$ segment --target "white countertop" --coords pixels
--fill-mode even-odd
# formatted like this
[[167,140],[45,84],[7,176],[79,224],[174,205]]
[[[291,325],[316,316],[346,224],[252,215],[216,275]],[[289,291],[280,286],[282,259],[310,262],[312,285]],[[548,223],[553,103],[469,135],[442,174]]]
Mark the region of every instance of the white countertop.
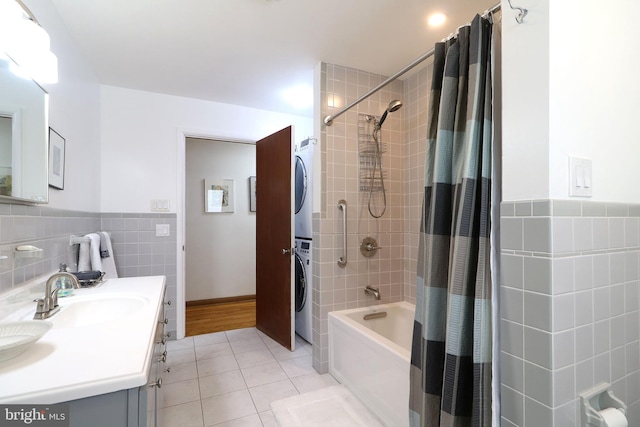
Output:
[[[20,356],[0,363],[0,403],[41,404],[51,404],[93,396],[141,386],[147,383],[147,377],[152,360],[157,319],[162,307],[165,285],[165,276],[110,279],[97,288],[76,289],[73,296],[58,299],[63,312],[65,304],[77,297],[88,298],[93,295],[124,294],[142,297],[150,301],[139,310],[117,319],[86,326],[65,328],[56,327],[54,315],[50,320],[54,327]],[[35,313],[35,303],[31,302],[0,321],[14,320],[27,309]]]

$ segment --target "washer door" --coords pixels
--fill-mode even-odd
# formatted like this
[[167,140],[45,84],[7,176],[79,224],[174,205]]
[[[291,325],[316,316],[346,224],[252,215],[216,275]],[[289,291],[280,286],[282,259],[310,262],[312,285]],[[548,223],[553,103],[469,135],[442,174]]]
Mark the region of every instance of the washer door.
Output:
[[306,271],[305,266],[303,261],[298,254],[295,254],[295,311],[300,312],[304,307],[306,301],[307,283]]
[[304,203],[306,197],[307,187],[307,172],[304,163],[300,157],[296,155],[295,164],[295,213],[297,214],[301,209]]

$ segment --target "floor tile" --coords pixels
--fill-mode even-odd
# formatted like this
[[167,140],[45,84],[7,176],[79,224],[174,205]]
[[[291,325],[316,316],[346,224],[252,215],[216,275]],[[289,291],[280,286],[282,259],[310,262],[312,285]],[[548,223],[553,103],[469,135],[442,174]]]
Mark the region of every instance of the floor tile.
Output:
[[163,385],[162,391],[159,395],[160,399],[158,403],[158,408],[165,408],[167,407],[200,400],[200,393],[197,379],[194,379]]
[[278,360],[285,360],[300,357],[305,357],[310,355],[305,349],[301,347],[297,347],[293,352],[288,349],[279,345],[276,347],[270,347],[269,349],[274,356]]
[[267,349],[267,347],[262,340],[258,336],[257,337],[245,339],[230,341],[231,346],[233,350],[234,354],[237,354],[249,351],[253,351],[258,350]]
[[263,427],[263,424],[258,414],[255,414],[229,421],[220,424],[216,424],[215,427]]
[[223,356],[215,358],[199,360],[197,362],[198,375],[201,376],[211,375],[219,373],[226,372],[239,369],[239,367],[234,356]]
[[166,363],[168,367],[175,364],[187,363],[196,361],[194,348],[186,348],[177,350],[167,351],[167,356]]
[[272,410],[267,410],[269,411],[260,412],[259,415],[261,420],[264,427],[278,427],[278,423],[274,416]]
[[240,370],[235,370],[233,371],[225,372],[208,376],[201,376],[199,379],[201,398],[206,398],[231,392],[246,389],[247,387],[242,374]]
[[243,417],[257,413],[256,409],[248,390],[242,390],[208,398],[203,399],[202,404],[205,426],[209,426]]
[[267,335],[260,331],[257,331],[257,333],[263,341],[267,347],[271,348],[274,347],[282,347],[281,344],[280,344]]
[[244,340],[248,339],[259,338],[258,331],[254,328],[245,328],[243,329],[239,329],[227,331],[225,333],[229,341],[233,341]]
[[163,384],[167,384],[192,379],[196,379],[198,376],[196,365],[196,362],[188,362],[190,363],[177,364],[173,364],[167,367],[171,370],[162,373]]
[[274,401],[299,394],[297,390],[289,379],[281,381],[275,382],[255,387],[250,388],[249,391],[258,412],[262,412],[270,409],[269,404]]
[[226,342],[200,346],[195,347],[196,360],[199,360],[224,356],[233,355],[233,352],[229,343],[225,341]]
[[187,403],[173,406],[159,410],[159,418],[160,422],[159,427],[202,427],[204,426],[202,409],[200,401]]
[[306,356],[298,358],[280,361],[281,368],[285,371],[289,378],[317,373],[312,365],[312,356]]
[[241,369],[276,362],[276,360],[272,354],[267,348],[261,350],[257,350],[240,353],[236,355],[236,359]]
[[167,350],[172,351],[186,349],[190,349],[194,347],[194,342],[193,337],[188,337],[178,340],[167,340]]
[[222,343],[227,342],[227,336],[223,331],[214,333],[199,335],[193,337],[194,344],[196,347],[201,346]]
[[241,370],[246,383],[248,387],[252,387],[287,379],[287,375],[280,365],[280,364],[276,362],[266,364],[247,368]]
[[323,388],[338,385],[338,381],[333,378],[330,374],[322,374],[314,373],[314,374],[299,376],[292,378],[291,377],[291,381],[300,393],[301,394],[317,390]]

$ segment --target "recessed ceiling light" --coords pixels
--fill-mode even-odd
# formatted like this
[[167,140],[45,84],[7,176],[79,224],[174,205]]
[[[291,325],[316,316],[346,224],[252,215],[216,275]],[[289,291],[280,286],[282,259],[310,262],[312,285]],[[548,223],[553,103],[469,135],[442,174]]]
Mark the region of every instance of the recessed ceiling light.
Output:
[[430,15],[427,21],[429,25],[434,27],[442,25],[446,20],[446,16],[444,14],[440,13],[435,13],[431,15]]

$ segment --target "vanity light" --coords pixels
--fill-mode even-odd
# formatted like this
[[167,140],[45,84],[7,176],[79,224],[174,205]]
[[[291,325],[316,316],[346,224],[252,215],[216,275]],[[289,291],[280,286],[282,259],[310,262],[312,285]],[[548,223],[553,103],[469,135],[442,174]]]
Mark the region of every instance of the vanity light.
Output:
[[0,0],[0,50],[16,62],[31,78],[39,83],[56,83],[58,78],[57,58],[50,50],[50,38],[46,31],[40,26],[31,13],[23,4],[13,0]]

